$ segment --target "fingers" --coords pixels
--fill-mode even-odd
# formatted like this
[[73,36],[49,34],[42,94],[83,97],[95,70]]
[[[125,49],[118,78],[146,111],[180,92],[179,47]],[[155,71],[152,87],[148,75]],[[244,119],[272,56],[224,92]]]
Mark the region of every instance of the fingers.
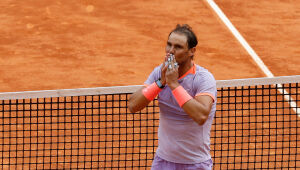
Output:
[[162,65],[161,70],[161,71],[164,75],[168,67],[168,53],[165,57],[164,62]]
[[166,71],[167,67],[167,62],[168,56],[166,55],[164,59],[164,61],[162,65],[161,66],[161,72],[164,73]]
[[177,62],[175,60],[174,64],[174,68],[177,69],[178,69],[179,66]]
[[170,70],[174,68],[173,64],[171,63],[168,64],[168,69]]
[[170,54],[167,60],[168,64],[168,69],[170,70],[174,67],[173,64],[172,64],[174,59],[173,58],[173,54]]
[[166,54],[165,59],[164,57],[164,61],[161,67],[161,75],[160,80],[161,78],[161,82],[164,86],[166,84],[166,80],[165,76],[168,68],[168,58],[169,54]]
[[166,65],[162,66],[161,72],[165,74],[166,70],[167,72],[168,66],[169,65]]
[[167,66],[166,64],[167,69],[165,73],[166,84],[169,85],[171,85],[175,83],[179,83],[177,82],[178,80],[178,65],[176,61],[175,56],[173,54],[169,54],[169,56],[167,60]]
[[179,66],[177,62],[176,61],[174,54],[167,53],[165,59],[165,61],[161,68],[161,81],[163,84],[163,85],[174,82],[177,82],[178,76],[178,68]]
[[172,70],[173,69],[177,70],[178,68],[178,63],[177,63],[174,55],[172,54],[170,54],[167,60],[167,62],[165,62],[165,66],[166,64],[168,66],[168,70]]
[[165,57],[164,66],[167,66],[168,64],[169,53],[167,53]]

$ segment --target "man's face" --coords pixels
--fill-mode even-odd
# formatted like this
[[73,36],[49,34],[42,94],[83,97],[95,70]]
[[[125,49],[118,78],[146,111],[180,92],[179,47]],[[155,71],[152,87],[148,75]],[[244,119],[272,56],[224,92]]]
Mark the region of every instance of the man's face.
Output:
[[166,49],[166,53],[174,54],[177,62],[179,65],[184,62],[191,59],[190,52],[190,51],[188,48],[187,37],[183,34],[178,33],[174,32],[172,33],[171,33],[167,42]]

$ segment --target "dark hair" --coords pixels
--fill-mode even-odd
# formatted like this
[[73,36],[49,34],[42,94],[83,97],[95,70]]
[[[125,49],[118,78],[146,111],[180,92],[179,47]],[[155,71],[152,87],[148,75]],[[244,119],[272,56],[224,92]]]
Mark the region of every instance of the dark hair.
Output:
[[187,24],[182,24],[184,25],[177,24],[176,28],[170,32],[169,36],[174,32],[184,34],[187,38],[188,48],[190,49],[194,47],[198,44],[198,41],[196,36],[194,32],[193,32],[191,27]]

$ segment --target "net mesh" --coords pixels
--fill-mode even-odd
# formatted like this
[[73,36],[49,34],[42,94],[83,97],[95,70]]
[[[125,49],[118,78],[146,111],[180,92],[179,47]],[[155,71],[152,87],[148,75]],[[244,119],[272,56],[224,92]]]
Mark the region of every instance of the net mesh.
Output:
[[2,169],[76,169],[125,168],[149,167],[157,144],[156,134],[158,123],[158,111],[155,102],[148,106],[143,113],[134,114],[127,112],[127,102],[130,94],[113,94],[111,95],[83,96],[78,96],[51,98],[27,99],[1,101],[0,130],[0,160]]
[[[106,92],[93,95],[74,95],[59,97],[55,95],[35,98],[14,97],[7,99],[8,94],[2,94],[7,96],[0,101],[0,169],[150,169],[158,142],[157,135],[157,130],[159,123],[159,111],[157,99],[140,112],[133,114],[128,111],[127,106],[131,92],[110,93]],[[299,108],[300,102],[299,77],[296,77],[299,82],[287,83],[280,85],[270,83],[263,85],[244,85],[218,86],[218,97],[217,110],[211,133],[211,153],[214,163],[214,169],[293,169],[300,168],[300,126],[299,115],[295,112],[300,112]],[[31,96],[24,93],[23,96]]]
[[[300,124],[299,117],[296,113],[297,108],[292,108],[290,103],[295,102],[299,105],[300,92],[298,83],[294,84],[284,84],[282,87],[278,85],[269,85],[242,87],[238,87],[220,88],[218,97],[219,101],[211,138],[212,145],[212,153],[215,165],[215,169],[276,169],[289,168],[294,169],[300,167],[300,134]],[[289,94],[280,93],[284,88]],[[284,99],[287,95],[289,100]]]

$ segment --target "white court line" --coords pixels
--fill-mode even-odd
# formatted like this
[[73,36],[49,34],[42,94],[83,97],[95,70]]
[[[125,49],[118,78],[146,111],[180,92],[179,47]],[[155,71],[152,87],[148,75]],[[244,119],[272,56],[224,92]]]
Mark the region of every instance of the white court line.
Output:
[[[260,69],[264,72],[267,77],[274,77],[273,73],[271,72],[261,59],[247,42],[226,16],[214,1],[215,0],[207,0],[207,2],[211,7],[217,14],[223,22],[237,39],[250,55],[255,62],[256,62]],[[280,89],[279,91],[283,94],[284,94],[285,99],[287,100],[292,108],[295,112],[300,118],[300,108],[297,107],[297,104],[292,98],[286,90],[284,90]],[[280,88],[283,86],[280,84],[277,86]]]

